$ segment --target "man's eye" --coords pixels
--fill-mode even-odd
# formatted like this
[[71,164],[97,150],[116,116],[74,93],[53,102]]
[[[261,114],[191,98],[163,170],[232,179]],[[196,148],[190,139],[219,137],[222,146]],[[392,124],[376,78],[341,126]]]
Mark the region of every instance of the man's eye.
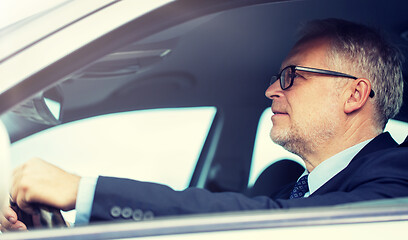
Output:
[[295,73],[293,77],[294,79],[297,78],[304,78],[301,74]]

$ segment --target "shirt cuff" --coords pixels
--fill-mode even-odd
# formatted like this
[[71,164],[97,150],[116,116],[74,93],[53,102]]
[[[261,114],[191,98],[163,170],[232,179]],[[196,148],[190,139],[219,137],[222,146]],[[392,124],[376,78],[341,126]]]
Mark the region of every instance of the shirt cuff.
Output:
[[75,205],[76,212],[75,225],[85,225],[89,223],[90,219],[95,190],[98,177],[82,177],[79,184],[77,197],[76,202],[76,207]]

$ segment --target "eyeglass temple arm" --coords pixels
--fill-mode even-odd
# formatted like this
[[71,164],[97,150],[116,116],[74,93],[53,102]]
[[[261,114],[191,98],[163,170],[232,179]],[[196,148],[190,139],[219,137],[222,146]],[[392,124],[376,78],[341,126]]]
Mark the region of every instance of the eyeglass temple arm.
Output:
[[[295,68],[296,70],[305,71],[316,73],[324,74],[328,74],[336,76],[345,77],[354,79],[358,79],[357,77],[342,73],[334,71],[326,70],[312,68],[297,66]],[[371,89],[369,97],[373,98],[375,95],[374,91]]]

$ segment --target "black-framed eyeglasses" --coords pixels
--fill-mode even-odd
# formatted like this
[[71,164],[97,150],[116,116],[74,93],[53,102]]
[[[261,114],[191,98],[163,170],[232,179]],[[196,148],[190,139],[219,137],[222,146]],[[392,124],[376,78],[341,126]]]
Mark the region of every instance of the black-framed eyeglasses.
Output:
[[[278,75],[272,76],[270,83],[271,86],[275,81],[279,79],[282,90],[285,90],[289,88],[293,85],[294,80],[296,76],[296,71],[301,71],[315,73],[334,76],[354,79],[358,79],[358,78],[350,75],[334,71],[306,67],[300,66],[291,65],[282,69],[280,73]],[[369,96],[372,98],[375,95],[373,90],[372,89]]]

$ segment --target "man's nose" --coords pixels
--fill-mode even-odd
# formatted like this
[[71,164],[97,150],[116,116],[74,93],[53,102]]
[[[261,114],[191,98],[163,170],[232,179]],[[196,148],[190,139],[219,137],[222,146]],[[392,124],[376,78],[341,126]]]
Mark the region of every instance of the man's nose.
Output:
[[282,90],[279,83],[279,79],[269,86],[265,92],[265,96],[270,99],[272,100],[277,97],[280,97],[282,94]]

